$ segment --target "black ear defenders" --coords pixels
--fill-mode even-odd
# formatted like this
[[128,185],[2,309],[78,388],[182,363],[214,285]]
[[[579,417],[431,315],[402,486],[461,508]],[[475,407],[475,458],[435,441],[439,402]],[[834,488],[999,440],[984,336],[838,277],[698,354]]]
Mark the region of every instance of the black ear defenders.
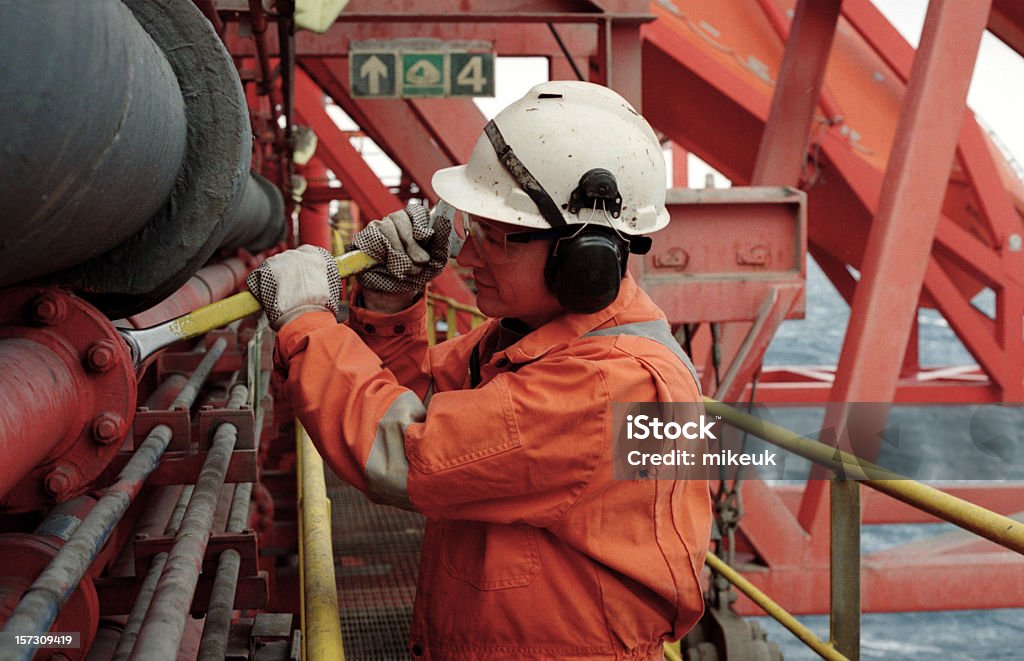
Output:
[[601,226],[589,226],[572,235],[556,240],[546,262],[544,274],[547,286],[567,311],[577,313],[592,313],[607,307],[618,295],[621,280],[625,273],[627,249],[622,240],[609,228]]
[[[554,242],[545,267],[545,280],[548,287],[567,311],[579,313],[592,313],[604,308],[616,299],[625,270],[628,246],[609,226],[589,225],[566,225],[566,232],[578,228],[575,232]],[[606,169],[595,168],[586,172],[570,195],[570,200],[562,207],[575,214],[604,213],[617,218],[621,211],[621,198],[614,175]]]
[[[650,239],[645,237],[623,237],[608,225],[566,223],[556,203],[506,143],[495,122],[491,119],[484,131],[496,152],[499,161],[534,202],[551,227],[560,231],[562,237],[555,240],[545,266],[545,282],[565,310],[576,313],[591,313],[603,309],[617,297],[629,252],[644,254],[650,247]],[[617,219],[621,212],[622,199],[614,176],[609,170],[594,168],[585,173],[562,208],[574,214],[606,214]]]

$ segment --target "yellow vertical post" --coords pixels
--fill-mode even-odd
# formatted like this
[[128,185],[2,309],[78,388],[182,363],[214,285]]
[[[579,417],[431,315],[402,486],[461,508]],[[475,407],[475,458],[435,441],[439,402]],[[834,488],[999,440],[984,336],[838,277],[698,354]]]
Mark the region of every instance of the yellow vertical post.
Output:
[[303,592],[302,609],[302,626],[304,641],[305,658],[309,661],[344,660],[331,536],[331,524],[329,502],[326,495],[323,462],[304,429],[296,422],[299,463],[299,499],[301,583]]
[[457,311],[450,301],[446,301],[446,324],[447,328],[446,333],[446,339],[450,339],[458,335],[457,326]]
[[428,298],[427,304],[426,323],[426,328],[428,343],[429,346],[434,346],[437,342],[436,333],[435,310],[435,300]]

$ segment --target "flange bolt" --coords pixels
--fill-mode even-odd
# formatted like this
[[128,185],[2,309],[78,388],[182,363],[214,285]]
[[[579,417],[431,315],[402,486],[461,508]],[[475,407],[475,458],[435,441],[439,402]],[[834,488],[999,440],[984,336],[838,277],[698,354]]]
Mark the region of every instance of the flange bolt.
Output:
[[125,428],[124,419],[119,415],[115,413],[107,411],[99,414],[94,419],[92,425],[92,434],[94,439],[99,443],[103,445],[108,445],[122,438]]
[[89,346],[86,355],[86,365],[89,370],[99,373],[104,373],[109,371],[114,365],[116,361],[116,348],[111,340],[98,340]]
[[61,296],[51,292],[44,292],[35,297],[31,304],[31,319],[35,322],[47,326],[54,326],[63,322],[67,315],[67,305]]
[[78,480],[77,471],[70,465],[63,464],[58,466],[48,473],[44,480],[44,485],[47,493],[56,499],[60,500],[72,493],[77,486]]

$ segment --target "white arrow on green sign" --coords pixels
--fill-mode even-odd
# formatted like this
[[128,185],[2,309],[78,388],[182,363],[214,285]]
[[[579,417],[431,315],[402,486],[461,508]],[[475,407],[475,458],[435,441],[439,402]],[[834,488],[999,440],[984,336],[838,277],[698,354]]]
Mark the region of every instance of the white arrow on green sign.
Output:
[[393,52],[352,52],[349,57],[351,94],[355,98],[385,98],[398,96],[397,63],[397,55]]

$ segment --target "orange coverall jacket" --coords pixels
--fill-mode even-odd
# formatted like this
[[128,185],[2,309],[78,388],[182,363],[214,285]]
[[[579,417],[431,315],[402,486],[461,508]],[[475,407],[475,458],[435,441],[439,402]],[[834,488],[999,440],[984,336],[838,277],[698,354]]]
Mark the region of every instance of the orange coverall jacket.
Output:
[[699,390],[660,311],[628,275],[615,302],[600,312],[562,315],[494,355],[480,354],[480,385],[470,388],[468,364],[474,347],[494,342],[497,320],[426,350],[424,301],[391,316],[353,307],[348,326],[337,324],[330,313],[310,312],[287,324],[277,336],[276,361],[285,378],[288,399],[326,461],[341,477],[377,500],[417,510],[427,516],[409,650],[413,658],[444,659],[506,658],[523,659],[661,658],[661,641],[680,638],[704,611],[699,578],[708,546],[711,512],[708,484],[701,480],[618,480],[612,478],[611,409],[612,402],[699,401]]

